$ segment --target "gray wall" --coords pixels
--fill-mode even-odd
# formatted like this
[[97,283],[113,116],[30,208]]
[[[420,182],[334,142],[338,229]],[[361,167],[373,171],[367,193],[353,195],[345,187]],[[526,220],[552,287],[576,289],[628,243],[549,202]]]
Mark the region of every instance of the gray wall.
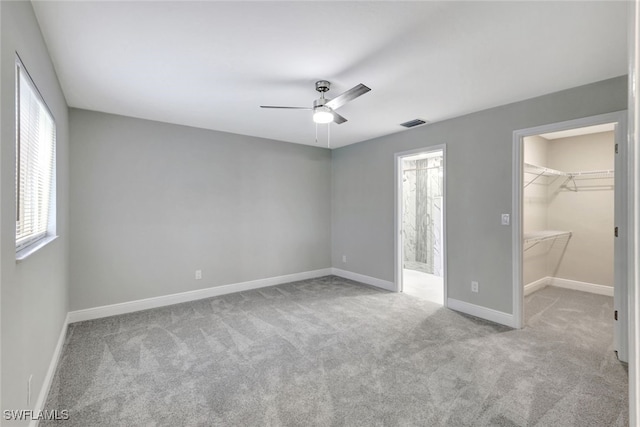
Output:
[[[80,110],[72,109],[70,115],[71,137],[71,310],[75,310],[210,287],[313,270],[330,267],[331,189],[330,152],[325,149]],[[202,270],[203,280],[194,280],[195,269]]]
[[[33,373],[31,408],[35,405],[42,383],[52,357],[68,308],[68,110],[31,6],[29,2],[4,2],[0,3],[1,13],[1,56],[0,61],[1,91],[0,118],[2,125],[0,133],[0,217],[1,317],[2,409],[23,409],[28,407],[26,400],[28,376]],[[59,238],[17,265],[15,256],[15,51],[19,54],[52,112],[57,124],[57,230]]]
[[[447,144],[446,168],[447,178],[447,225],[448,297],[512,314],[512,269],[511,226],[500,226],[500,214],[512,212],[512,139],[514,130],[626,109],[627,95],[627,77],[620,77],[487,110],[341,148],[332,152],[332,265],[342,269],[388,281],[394,281],[394,153],[439,144]],[[469,286],[472,280],[479,281],[480,293],[472,293]],[[347,254],[347,264],[340,258]]]

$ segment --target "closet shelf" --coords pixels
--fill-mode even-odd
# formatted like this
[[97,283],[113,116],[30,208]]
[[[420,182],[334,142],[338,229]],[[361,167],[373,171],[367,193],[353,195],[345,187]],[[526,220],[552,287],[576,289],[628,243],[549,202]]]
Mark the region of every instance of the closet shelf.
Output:
[[571,236],[572,233],[570,231],[548,230],[544,230],[542,231],[536,231],[528,233],[524,233],[523,237],[524,243],[530,243],[559,238],[567,236]]
[[534,174],[541,176],[568,176],[570,175],[566,172],[561,171],[536,165],[529,163],[524,163],[525,169],[525,173],[529,173]]
[[588,178],[614,178],[614,170],[596,170],[592,171],[574,172],[568,174],[572,178],[581,178],[579,177]]
[[542,176],[549,177],[567,177],[568,179],[581,178],[589,179],[604,178],[614,178],[614,170],[599,170],[589,171],[567,172],[544,167],[529,163],[524,163],[524,172],[535,176],[527,182],[525,182],[524,187],[525,188]]
[[565,237],[570,238],[573,233],[569,231],[549,230],[545,230],[541,231],[536,231],[523,234],[523,244],[530,244],[530,246],[524,249],[525,251],[540,243],[544,241],[559,239]]

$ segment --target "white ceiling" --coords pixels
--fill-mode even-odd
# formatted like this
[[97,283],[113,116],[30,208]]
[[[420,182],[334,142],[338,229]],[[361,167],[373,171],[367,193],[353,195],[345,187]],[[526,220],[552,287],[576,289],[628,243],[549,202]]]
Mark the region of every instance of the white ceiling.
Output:
[[[627,70],[627,4],[623,2],[510,2],[364,1],[350,2],[214,1],[210,2],[160,1],[124,2],[46,1],[33,4],[69,106],[80,108],[311,145],[315,145],[315,127],[309,111],[259,109],[259,105],[310,106],[317,95],[313,82],[324,78],[332,83],[330,98],[362,82],[373,90],[337,111],[350,121],[340,125],[331,125],[331,147],[337,147],[404,130],[399,124],[418,117],[432,122],[625,74]],[[320,127],[320,145],[326,145],[326,125]]]

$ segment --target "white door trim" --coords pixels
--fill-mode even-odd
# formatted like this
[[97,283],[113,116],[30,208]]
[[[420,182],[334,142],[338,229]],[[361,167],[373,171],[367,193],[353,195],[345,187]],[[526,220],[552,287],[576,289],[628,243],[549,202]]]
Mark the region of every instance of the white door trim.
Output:
[[[625,136],[627,114],[626,110],[556,123],[547,124],[535,127],[513,131],[513,147],[512,222],[513,304],[514,327],[521,329],[524,325],[524,306],[522,264],[522,216],[523,178],[522,174],[523,164],[523,139],[528,136],[532,136],[552,132],[608,123],[617,123],[615,139],[619,146],[620,153],[616,160],[625,158],[627,143]],[[626,272],[626,250],[625,233],[621,232],[620,242],[623,253],[615,262],[616,275],[620,280],[616,281],[616,286],[620,286],[623,303],[617,309],[625,324],[628,319],[627,311]],[[625,202],[627,195],[627,172],[624,162],[616,163],[615,182],[616,192],[623,196],[621,202]],[[629,217],[626,205],[616,207],[616,224],[626,229],[629,222]],[[616,336],[619,343],[618,353],[621,360],[626,360],[628,341],[625,336]],[[621,330],[626,331],[626,327]]]
[[403,203],[402,196],[402,182],[401,175],[403,158],[422,153],[428,153],[442,150],[443,156],[443,221],[442,226],[443,230],[443,287],[444,285],[443,305],[447,308],[447,270],[447,174],[447,163],[446,144],[441,144],[395,153],[394,156],[394,181],[395,179],[394,194],[395,205],[394,214],[394,258],[395,280],[395,292],[402,292],[403,264],[403,251],[401,234],[402,232]]
[[639,322],[640,310],[640,294],[636,287],[640,282],[640,263],[637,258],[640,254],[640,149],[640,97],[638,92],[640,85],[640,55],[637,51],[640,47],[640,0],[629,1],[629,48],[629,79],[628,84],[629,100],[628,104],[629,112],[629,139],[628,143],[629,171],[629,216],[631,220],[629,254],[628,278],[629,294],[629,388],[629,425],[638,425],[640,418],[638,411],[640,410],[640,326]]

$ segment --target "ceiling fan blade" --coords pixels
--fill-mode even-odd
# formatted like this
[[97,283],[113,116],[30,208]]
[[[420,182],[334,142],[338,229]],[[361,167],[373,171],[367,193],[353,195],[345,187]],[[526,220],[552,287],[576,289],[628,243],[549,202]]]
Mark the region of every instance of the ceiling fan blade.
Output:
[[334,98],[327,102],[325,105],[334,110],[340,107],[358,97],[366,93],[371,90],[371,89],[363,84],[359,84]]
[[291,109],[308,110],[312,110],[312,108],[304,107],[297,107],[279,106],[260,106],[260,108],[282,109]]
[[348,120],[334,111],[332,113],[334,117],[334,123],[339,124],[341,124],[347,121]]

